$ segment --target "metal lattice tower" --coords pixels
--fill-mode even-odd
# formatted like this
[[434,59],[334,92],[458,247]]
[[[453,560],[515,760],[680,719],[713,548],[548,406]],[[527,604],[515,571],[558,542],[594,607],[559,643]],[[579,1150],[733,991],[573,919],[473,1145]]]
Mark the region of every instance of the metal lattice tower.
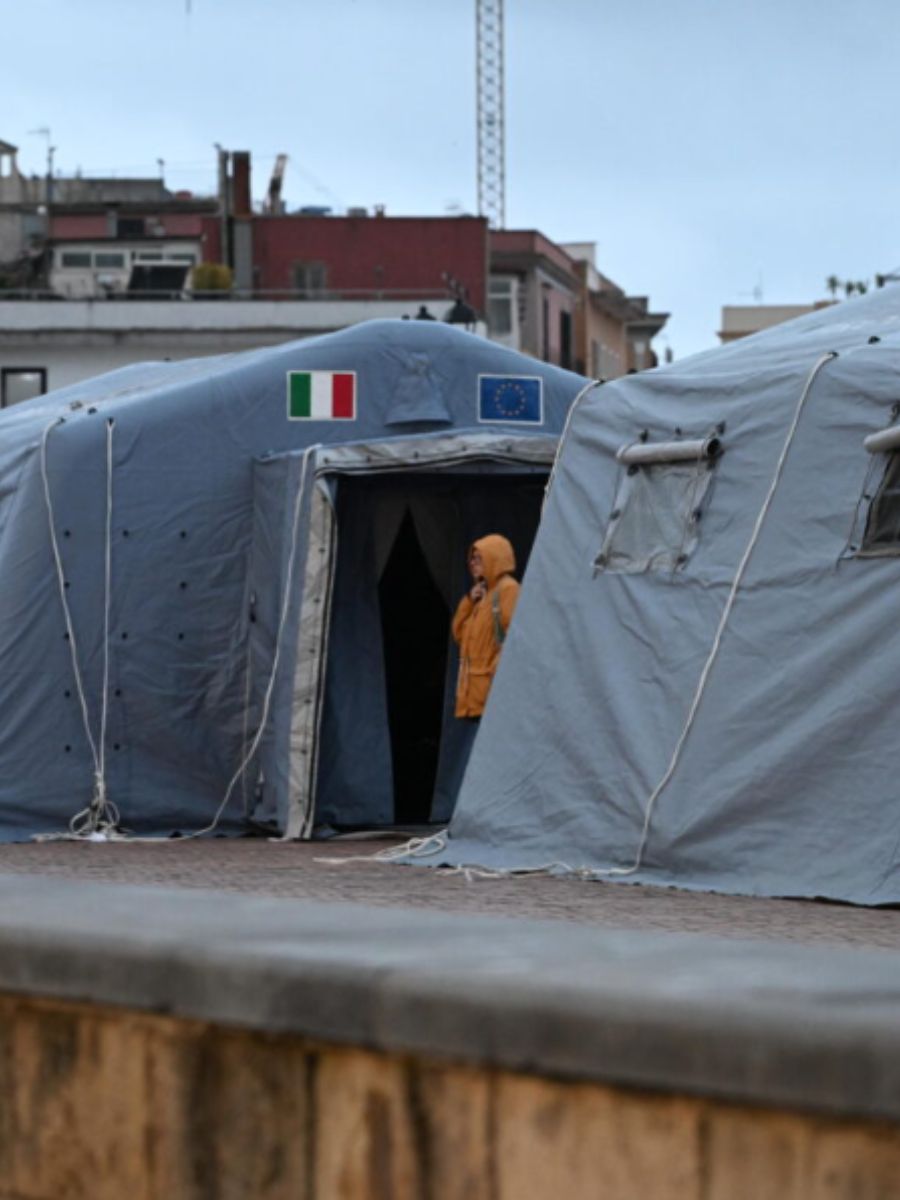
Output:
[[477,96],[477,177],[479,214],[487,217],[491,226],[502,229],[505,224],[505,148],[503,0],[476,0]]

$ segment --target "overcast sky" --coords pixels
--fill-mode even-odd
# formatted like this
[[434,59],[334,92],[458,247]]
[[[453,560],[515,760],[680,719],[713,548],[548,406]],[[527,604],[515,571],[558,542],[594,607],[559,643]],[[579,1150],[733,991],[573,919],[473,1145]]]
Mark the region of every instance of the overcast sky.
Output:
[[[678,358],[715,344],[721,304],[751,303],[760,284],[766,303],[803,303],[824,296],[827,275],[864,280],[900,265],[900,178],[897,171],[900,3],[882,0],[506,0],[507,226],[538,228],[555,240],[596,241],[598,267],[631,293],[648,294],[654,309],[672,312],[665,338]],[[210,193],[216,176],[213,143],[253,151],[255,196],[263,195],[276,152],[290,155],[284,193],[289,204],[386,205],[388,213],[429,215],[476,210],[474,0],[48,0],[0,0],[4,45],[0,87],[0,139],[19,145],[23,170],[44,171],[46,140],[30,131],[48,125],[61,172],[154,174],[162,157],[168,185]]]

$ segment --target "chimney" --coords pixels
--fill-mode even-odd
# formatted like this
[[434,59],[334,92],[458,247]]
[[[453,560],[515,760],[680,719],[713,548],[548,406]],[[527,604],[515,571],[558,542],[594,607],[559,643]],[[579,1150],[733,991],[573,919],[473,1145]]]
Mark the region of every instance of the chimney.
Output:
[[232,156],[233,202],[233,215],[238,217],[251,215],[252,211],[250,176],[250,151],[233,151]]

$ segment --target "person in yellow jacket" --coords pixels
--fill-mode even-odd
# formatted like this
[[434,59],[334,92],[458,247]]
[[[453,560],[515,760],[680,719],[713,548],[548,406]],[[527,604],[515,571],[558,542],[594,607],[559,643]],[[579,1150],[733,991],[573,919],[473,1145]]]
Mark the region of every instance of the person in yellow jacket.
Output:
[[452,633],[461,653],[456,695],[455,714],[457,718],[479,719],[484,710],[491,684],[497,668],[502,648],[518,597],[520,585],[512,576],[515,566],[515,557],[511,543],[502,535],[490,534],[474,542],[469,551],[468,566],[473,579],[473,586],[460,602],[452,621]]

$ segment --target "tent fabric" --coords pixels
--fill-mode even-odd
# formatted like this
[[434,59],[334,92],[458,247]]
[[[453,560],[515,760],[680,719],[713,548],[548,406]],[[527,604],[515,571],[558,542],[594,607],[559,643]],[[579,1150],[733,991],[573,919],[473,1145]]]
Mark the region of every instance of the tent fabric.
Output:
[[[122,828],[138,835],[243,831],[252,820],[291,834],[308,833],[314,818],[318,742],[330,648],[339,663],[348,653],[328,638],[343,532],[334,521],[343,479],[354,474],[446,472],[479,463],[486,472],[547,470],[571,403],[589,381],[439,323],[377,321],[327,336],[220,358],[132,366],[0,412],[0,840],[63,832],[96,793],[97,755],[102,750],[104,792],[120,811]],[[322,370],[355,374],[355,420],[288,420],[287,373]],[[543,422],[530,424],[479,421],[479,376],[538,376],[543,390]],[[58,578],[48,524],[47,497],[52,505],[61,572]]]
[[[443,851],[427,860],[504,869],[581,869],[602,879],[771,896],[824,897],[866,904],[900,902],[900,742],[895,734],[900,701],[900,543],[876,558],[860,552],[871,503],[893,459],[865,449],[864,438],[897,423],[900,406],[900,288],[853,300],[666,368],[621,379],[585,396],[571,417],[517,612]],[[629,530],[620,508],[624,466],[616,455],[625,444],[707,438],[716,430],[722,445],[688,534],[695,542],[677,564],[666,552],[645,557],[639,574],[632,567],[652,539],[638,519]],[[622,521],[616,548],[628,561],[597,562],[615,520]],[[747,550],[750,554],[715,651],[716,632]],[[665,549],[683,534],[676,529],[655,529]]]

